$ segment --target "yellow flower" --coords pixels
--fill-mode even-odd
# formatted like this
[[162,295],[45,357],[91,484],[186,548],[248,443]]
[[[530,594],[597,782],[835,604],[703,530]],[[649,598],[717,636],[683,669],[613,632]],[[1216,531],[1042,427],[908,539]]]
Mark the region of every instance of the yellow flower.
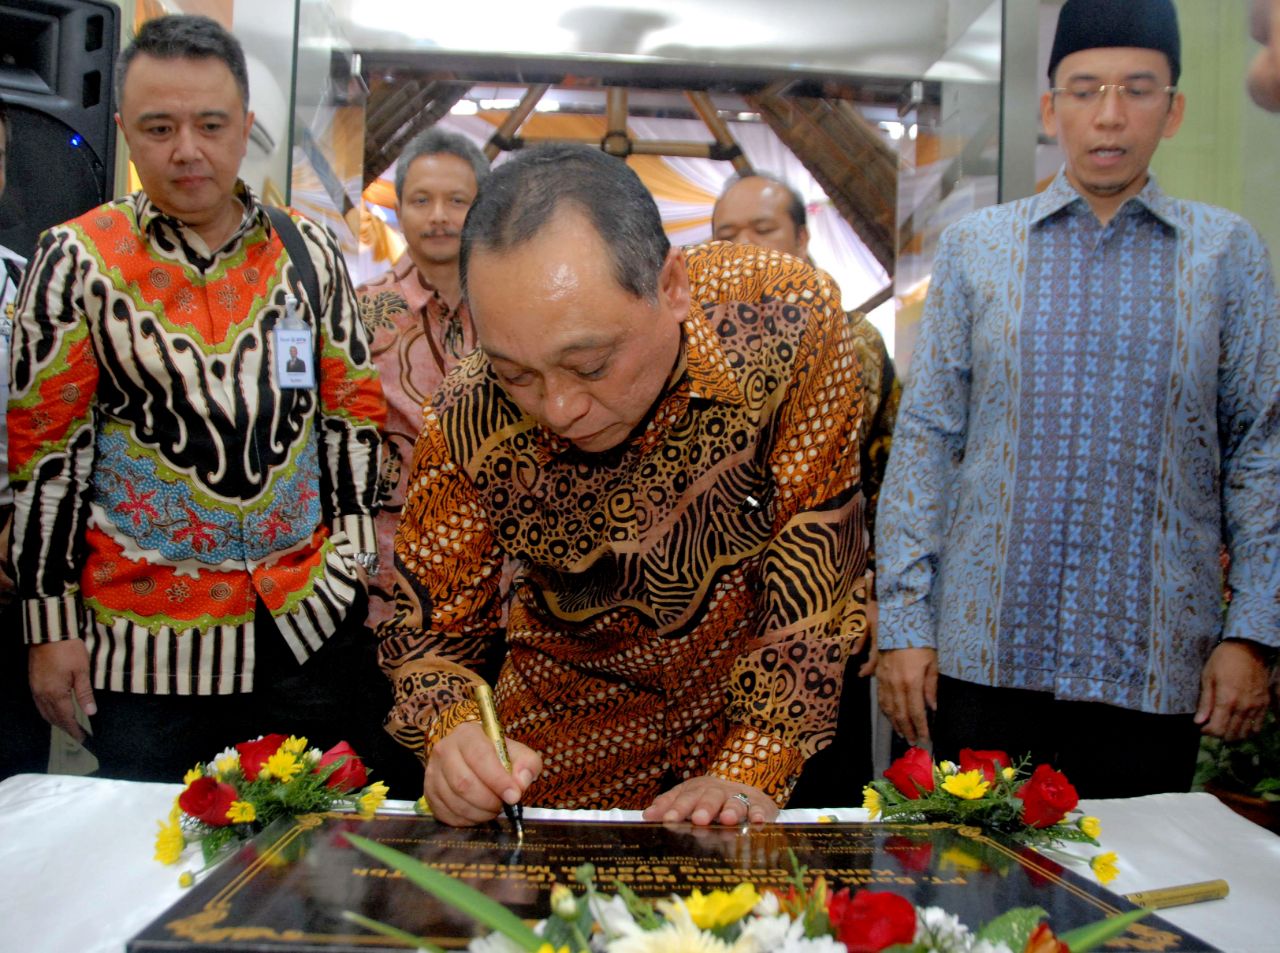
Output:
[[184,871],[180,876],[178,882],[180,887],[185,888],[191,887],[195,881],[194,875],[189,871]]
[[305,737],[290,736],[286,741],[282,743],[279,750],[293,754],[300,757],[307,749],[308,741]]
[[267,779],[274,778],[287,783],[303,771],[303,766],[296,755],[282,747],[269,757],[263,769]]
[[562,946],[557,949],[549,943],[543,942],[536,952],[539,953],[571,953],[571,952],[568,946]]
[[217,775],[220,780],[226,780],[231,773],[239,770],[240,765],[238,753],[233,752],[215,759],[214,766]]
[[1099,838],[1101,826],[1099,819],[1093,816],[1082,816],[1077,822],[1080,830],[1088,836],[1095,839]]
[[829,889],[825,877],[819,876],[815,881],[810,891],[810,896],[819,909],[826,909],[828,905],[828,899]]
[[185,847],[185,840],[180,823],[175,815],[177,808],[175,807],[168,820],[158,822],[159,828],[156,838],[154,860],[164,864],[173,864],[177,862]]
[[981,770],[974,770],[953,775],[945,778],[942,783],[943,789],[958,798],[966,800],[974,800],[982,798],[988,792],[989,786]]
[[706,895],[695,889],[690,897],[686,899],[685,904],[695,925],[701,929],[716,929],[735,923],[748,913],[761,899],[754,886],[748,883],[741,883],[730,892],[715,890]]
[[1002,777],[1007,781],[1011,781],[1016,777],[1016,772],[1014,768],[1007,766],[1001,769]]
[[955,775],[958,771],[958,766],[953,761],[944,760],[938,763],[938,768],[944,776]]
[[863,787],[863,808],[867,810],[869,815],[869,819],[874,820],[881,815],[883,807],[881,797],[878,791],[869,785]]
[[951,847],[944,851],[940,858],[940,863],[943,868],[952,867],[958,870],[969,871],[980,871],[983,867],[982,859],[958,847]]
[[359,813],[361,817],[367,819],[372,817],[384,801],[389,790],[387,786],[379,781],[375,781],[367,787],[359,799]]
[[184,786],[190,785],[193,781],[198,779],[204,775],[202,764],[197,764],[186,772],[183,779]]
[[1094,856],[1089,862],[1093,872],[1100,883],[1105,884],[1109,883],[1117,877],[1119,872],[1117,864],[1118,859],[1115,852],[1107,852]]
[[245,823],[254,821],[256,818],[256,810],[253,804],[247,801],[235,800],[231,804],[227,812],[227,818],[233,823]]

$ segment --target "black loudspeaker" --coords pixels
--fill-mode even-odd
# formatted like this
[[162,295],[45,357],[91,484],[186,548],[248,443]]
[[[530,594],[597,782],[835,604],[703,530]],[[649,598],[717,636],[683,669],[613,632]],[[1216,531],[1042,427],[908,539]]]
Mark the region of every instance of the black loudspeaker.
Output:
[[10,119],[6,192],[0,200],[0,243],[28,257],[41,231],[78,215],[113,197],[116,134],[112,91],[113,69],[119,46],[119,10],[113,4],[96,0],[0,0],[0,95]]

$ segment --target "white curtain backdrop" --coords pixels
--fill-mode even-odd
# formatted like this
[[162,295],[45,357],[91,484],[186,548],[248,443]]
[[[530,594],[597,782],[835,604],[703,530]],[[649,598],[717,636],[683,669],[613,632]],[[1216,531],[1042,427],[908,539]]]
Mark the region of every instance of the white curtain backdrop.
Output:
[[[832,275],[841,289],[844,308],[853,308],[871,297],[888,283],[889,277],[797,157],[767,126],[759,123],[729,123],[730,131],[754,169],[777,175],[794,187],[805,201],[810,235],[809,251],[814,263]],[[686,244],[710,239],[711,204],[695,205],[659,200],[659,207],[673,241]],[[712,204],[734,173],[731,163],[700,159],[663,157],[663,161],[683,178],[710,195]],[[707,129],[699,121],[633,118],[627,122],[637,139],[708,141]],[[691,224],[677,228],[684,221]]]

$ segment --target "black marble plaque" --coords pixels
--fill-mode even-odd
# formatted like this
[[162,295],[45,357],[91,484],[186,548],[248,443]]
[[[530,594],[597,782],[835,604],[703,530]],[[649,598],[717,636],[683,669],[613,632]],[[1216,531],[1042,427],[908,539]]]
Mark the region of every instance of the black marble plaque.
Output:
[[[572,871],[585,861],[594,864],[600,888],[618,879],[640,895],[653,897],[733,886],[745,880],[761,887],[785,887],[791,877],[789,851],[815,876],[822,874],[832,886],[896,891],[920,906],[941,905],[974,929],[1011,907],[1039,905],[1057,933],[1133,908],[1132,904],[1037,853],[982,834],[979,830],[944,824],[792,824],[733,829],[638,823],[526,822],[523,844],[501,823],[470,829],[451,828],[424,817],[380,816],[365,822],[350,815],[328,814],[278,822],[205,877],[175,905],[130,942],[128,950],[345,951],[398,948],[394,942],[350,924],[341,914],[349,909],[423,937],[445,949],[464,948],[478,930],[475,924],[345,842],[348,830],[399,849],[474,886],[531,922],[547,917],[551,884],[572,884]],[[1213,948],[1151,914],[1106,949],[1201,951]]]

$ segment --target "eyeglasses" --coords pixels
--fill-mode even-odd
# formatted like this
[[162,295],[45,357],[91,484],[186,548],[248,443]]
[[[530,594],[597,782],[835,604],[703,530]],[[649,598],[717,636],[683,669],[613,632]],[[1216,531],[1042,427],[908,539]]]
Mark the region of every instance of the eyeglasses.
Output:
[[1155,109],[1165,104],[1165,96],[1176,92],[1177,87],[1171,85],[1159,86],[1154,83],[1141,81],[1128,84],[1103,84],[1095,85],[1085,82],[1073,83],[1065,87],[1052,87],[1049,93],[1063,96],[1063,104],[1073,107],[1086,108],[1099,104],[1108,90],[1114,90],[1119,100],[1127,106],[1139,109]]

